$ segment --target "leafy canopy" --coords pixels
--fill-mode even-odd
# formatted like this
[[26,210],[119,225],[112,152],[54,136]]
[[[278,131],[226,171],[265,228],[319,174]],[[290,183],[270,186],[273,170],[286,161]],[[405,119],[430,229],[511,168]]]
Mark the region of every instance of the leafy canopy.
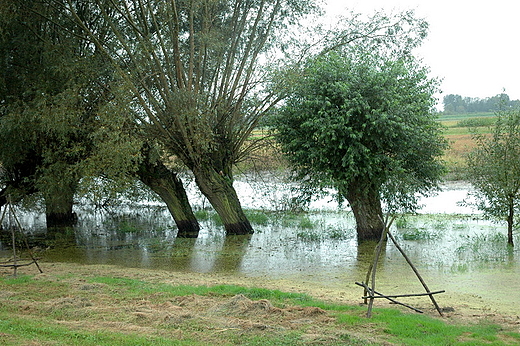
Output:
[[282,149],[294,166],[297,178],[304,181],[309,193],[331,187],[336,188],[340,200],[346,198],[353,185],[372,185],[377,187],[382,198],[393,211],[400,208],[413,209],[416,204],[416,192],[426,193],[436,187],[436,182],[443,170],[441,163],[437,160],[445,146],[439,127],[431,110],[435,101],[433,95],[437,87],[437,81],[426,76],[429,71],[408,55],[397,59],[353,49],[347,55],[333,51],[309,60],[299,79],[295,80],[286,103],[274,119]]
[[505,109],[498,113],[497,120],[491,136],[475,133],[474,137],[478,145],[467,157],[468,169],[468,178],[476,190],[472,193],[477,200],[476,205],[487,217],[514,222],[507,217],[512,218],[520,209],[520,109]]
[[[133,0],[122,2],[111,0],[95,0],[96,10],[109,28],[110,35],[102,36],[84,28],[90,38],[112,63],[135,97],[135,120],[147,130],[147,136],[158,140],[170,154],[176,155],[189,167],[210,166],[229,175],[228,165],[240,160],[245,142],[261,117],[278,99],[273,95],[259,94],[264,76],[261,66],[262,57],[274,48],[278,40],[285,41],[280,33],[286,33],[289,26],[317,9],[313,0],[298,1],[266,0],[179,0],[171,1],[149,0]],[[82,23],[79,12],[72,0],[68,0],[67,10],[77,22]]]

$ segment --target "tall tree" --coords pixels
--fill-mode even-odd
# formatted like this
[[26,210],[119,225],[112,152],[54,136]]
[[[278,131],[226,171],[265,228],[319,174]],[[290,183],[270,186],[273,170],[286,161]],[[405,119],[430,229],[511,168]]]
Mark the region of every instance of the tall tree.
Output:
[[443,170],[438,158],[442,153],[445,143],[432,111],[435,101],[436,82],[427,76],[428,71],[408,55],[392,56],[378,55],[376,51],[350,50],[341,52],[331,51],[310,60],[298,79],[293,79],[287,101],[275,118],[278,139],[287,158],[294,166],[296,178],[303,182],[310,193],[327,188],[335,188],[339,199],[348,201],[356,219],[358,240],[379,239],[384,228],[382,200],[394,211],[398,209],[413,209],[416,205],[417,193],[427,193],[435,188]]
[[[140,155],[140,148],[144,143],[135,130],[134,118],[128,119],[128,98],[122,97],[110,63],[82,33],[82,28],[62,14],[58,2],[9,0],[0,7],[0,51],[2,67],[0,78],[0,160],[2,164],[2,194],[0,199],[4,204],[7,194],[20,196],[40,192],[45,199],[47,226],[71,225],[76,219],[72,210],[75,197],[81,180],[83,186],[100,175],[107,176],[113,181],[135,179],[136,174],[164,199],[178,226],[178,236],[197,237],[199,228],[183,189],[172,171],[151,161],[149,155]],[[87,2],[78,1],[74,3],[84,25],[100,36],[105,37],[109,34],[101,17]],[[177,188],[167,192],[162,186],[175,184]]]
[[81,191],[92,192],[93,187],[99,186],[98,176],[110,185],[107,191],[103,185],[101,194],[105,191],[111,194],[120,192],[135,184],[137,178],[159,196],[166,205],[178,228],[177,237],[185,237],[194,238],[198,237],[200,228],[192,209],[182,182],[178,177],[179,165],[171,165],[172,160],[164,159],[168,157],[154,139],[147,138],[141,126],[135,122],[136,118],[133,114],[132,97],[128,93],[128,89],[117,77],[110,87],[111,99],[98,111],[96,119],[96,127],[90,135],[93,143],[92,149],[88,158],[82,162],[81,169],[84,175],[82,182]]
[[[251,0],[132,0],[123,2],[112,0],[96,0],[97,9],[109,25],[112,33],[111,38],[101,37],[84,26],[88,35],[112,62],[122,78],[126,80],[137,101],[136,121],[171,154],[179,158],[194,174],[196,183],[222,219],[228,234],[246,234],[252,232],[252,227],[243,212],[233,185],[232,165],[243,156],[244,143],[264,113],[278,101],[277,96],[261,92],[262,76],[259,62],[262,56],[274,43],[275,33],[314,9],[313,1]],[[81,23],[80,14],[73,2],[69,1],[68,11]]]
[[467,158],[468,168],[468,179],[476,190],[472,193],[476,200],[476,205],[487,217],[507,221],[507,230],[508,244],[514,246],[513,233],[514,229],[517,224],[517,215],[520,208],[520,109],[508,109],[499,112],[495,126],[492,131],[491,136],[475,133],[474,135],[477,145]]
[[72,211],[73,197],[80,177],[75,165],[88,154],[90,145],[88,134],[92,127],[96,108],[103,102],[107,95],[104,89],[91,82],[99,77],[101,60],[89,53],[89,43],[72,34],[63,32],[56,9],[40,1],[9,0],[3,3],[1,16],[0,49],[2,68],[0,95],[0,132],[1,140],[0,159],[3,169],[4,193],[26,193],[41,192],[45,200],[48,226],[70,224],[75,220]]

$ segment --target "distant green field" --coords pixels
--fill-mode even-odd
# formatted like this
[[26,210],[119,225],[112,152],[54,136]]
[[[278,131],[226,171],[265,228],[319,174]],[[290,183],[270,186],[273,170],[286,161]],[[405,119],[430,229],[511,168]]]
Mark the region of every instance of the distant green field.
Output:
[[445,132],[446,135],[455,135],[468,134],[470,133],[469,128],[491,128],[494,124],[496,120],[496,115],[493,113],[467,113],[469,114],[441,115],[438,120],[447,128]]
[[439,121],[443,122],[444,121],[458,121],[467,119],[478,118],[492,118],[496,117],[496,114],[492,112],[488,112],[486,113],[475,113],[453,114],[440,114],[439,117]]
[[475,147],[475,142],[472,137],[473,131],[476,131],[482,134],[491,133],[491,129],[496,121],[496,114],[492,113],[469,113],[467,114],[440,114],[438,121],[444,126],[443,134],[448,141],[450,147],[445,153],[443,159],[447,164],[451,179],[461,179],[465,170],[465,156]]

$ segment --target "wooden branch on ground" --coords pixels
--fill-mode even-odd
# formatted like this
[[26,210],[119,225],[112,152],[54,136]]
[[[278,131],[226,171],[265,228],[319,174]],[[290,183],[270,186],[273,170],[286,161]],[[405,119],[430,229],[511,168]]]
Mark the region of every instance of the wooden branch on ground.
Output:
[[[375,298],[384,298],[390,301],[395,304],[401,305],[408,308],[413,310],[419,313],[423,313],[424,312],[420,310],[407,304],[403,303],[391,298],[390,296],[386,296],[380,293],[381,292],[374,291],[372,292],[371,288],[367,286],[367,285],[363,283],[356,282],[354,283],[358,285],[365,288],[365,291],[369,291],[367,292],[371,295],[367,296],[372,300]],[[379,295],[377,296],[373,295],[375,294]],[[371,316],[366,316],[369,317]]]
[[35,261],[31,261],[28,263],[22,264],[18,263],[14,264],[0,264],[0,267],[7,267],[16,268],[26,266],[28,266],[34,263],[36,263]]
[[[388,295],[374,296],[374,298],[393,298],[412,297],[417,297],[431,295],[436,294],[445,293],[445,290],[440,290],[438,291],[429,292],[425,293],[409,294],[392,295]],[[363,299],[368,298],[370,298],[370,296],[364,296]]]

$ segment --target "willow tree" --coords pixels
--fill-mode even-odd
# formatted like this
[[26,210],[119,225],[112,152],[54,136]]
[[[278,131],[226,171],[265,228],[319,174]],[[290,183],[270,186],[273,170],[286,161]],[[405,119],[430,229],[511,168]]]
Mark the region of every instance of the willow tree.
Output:
[[287,158],[293,165],[297,177],[311,193],[329,188],[335,188],[339,200],[347,200],[356,218],[358,241],[380,239],[384,227],[383,200],[392,211],[411,209],[416,205],[417,193],[426,194],[435,189],[443,169],[438,159],[443,152],[445,144],[433,111],[436,81],[428,77],[428,71],[409,55],[379,54],[377,50],[367,51],[363,50],[329,51],[309,60],[299,79],[292,82],[288,99],[275,118],[278,139]]
[[[133,0],[126,1],[95,0],[99,12],[111,31],[110,37],[102,37],[84,27],[89,37],[106,55],[129,85],[135,97],[136,119],[150,137],[157,139],[168,152],[176,157],[193,172],[197,186],[206,197],[220,216],[228,234],[246,234],[252,232],[252,227],[243,212],[233,184],[233,164],[239,161],[247,148],[244,144],[261,117],[278,100],[276,95],[261,92],[263,74],[260,61],[265,53],[273,46],[278,32],[314,9],[313,0]],[[81,23],[81,15],[70,0],[67,10]]]
[[[199,228],[184,191],[174,172],[155,160],[150,153],[152,147],[139,136],[128,105],[129,99],[120,93],[121,81],[114,75],[111,63],[92,43],[81,34],[82,28],[65,16],[57,4],[65,4],[64,0],[57,1],[7,0],[0,7],[0,140],[1,183],[0,205],[5,204],[7,195],[21,198],[32,193],[40,193],[44,199],[48,226],[70,225],[76,220],[73,211],[74,198],[86,189],[93,189],[94,184],[87,185],[101,175],[113,183],[110,190],[114,191],[138,177],[165,201],[178,227],[178,236],[197,237]],[[73,1],[83,26],[99,36],[109,36],[106,24],[88,2]]]
[[1,58],[0,93],[0,159],[2,166],[4,193],[23,195],[40,192],[44,198],[48,226],[72,224],[75,218],[72,211],[73,199],[80,177],[76,165],[88,155],[91,142],[88,135],[92,128],[97,107],[107,98],[104,88],[96,88],[94,82],[101,74],[102,59],[92,54],[87,54],[89,43],[72,34],[73,28],[68,32],[64,31],[56,8],[40,1],[9,0],[3,2],[0,8],[0,54]]

